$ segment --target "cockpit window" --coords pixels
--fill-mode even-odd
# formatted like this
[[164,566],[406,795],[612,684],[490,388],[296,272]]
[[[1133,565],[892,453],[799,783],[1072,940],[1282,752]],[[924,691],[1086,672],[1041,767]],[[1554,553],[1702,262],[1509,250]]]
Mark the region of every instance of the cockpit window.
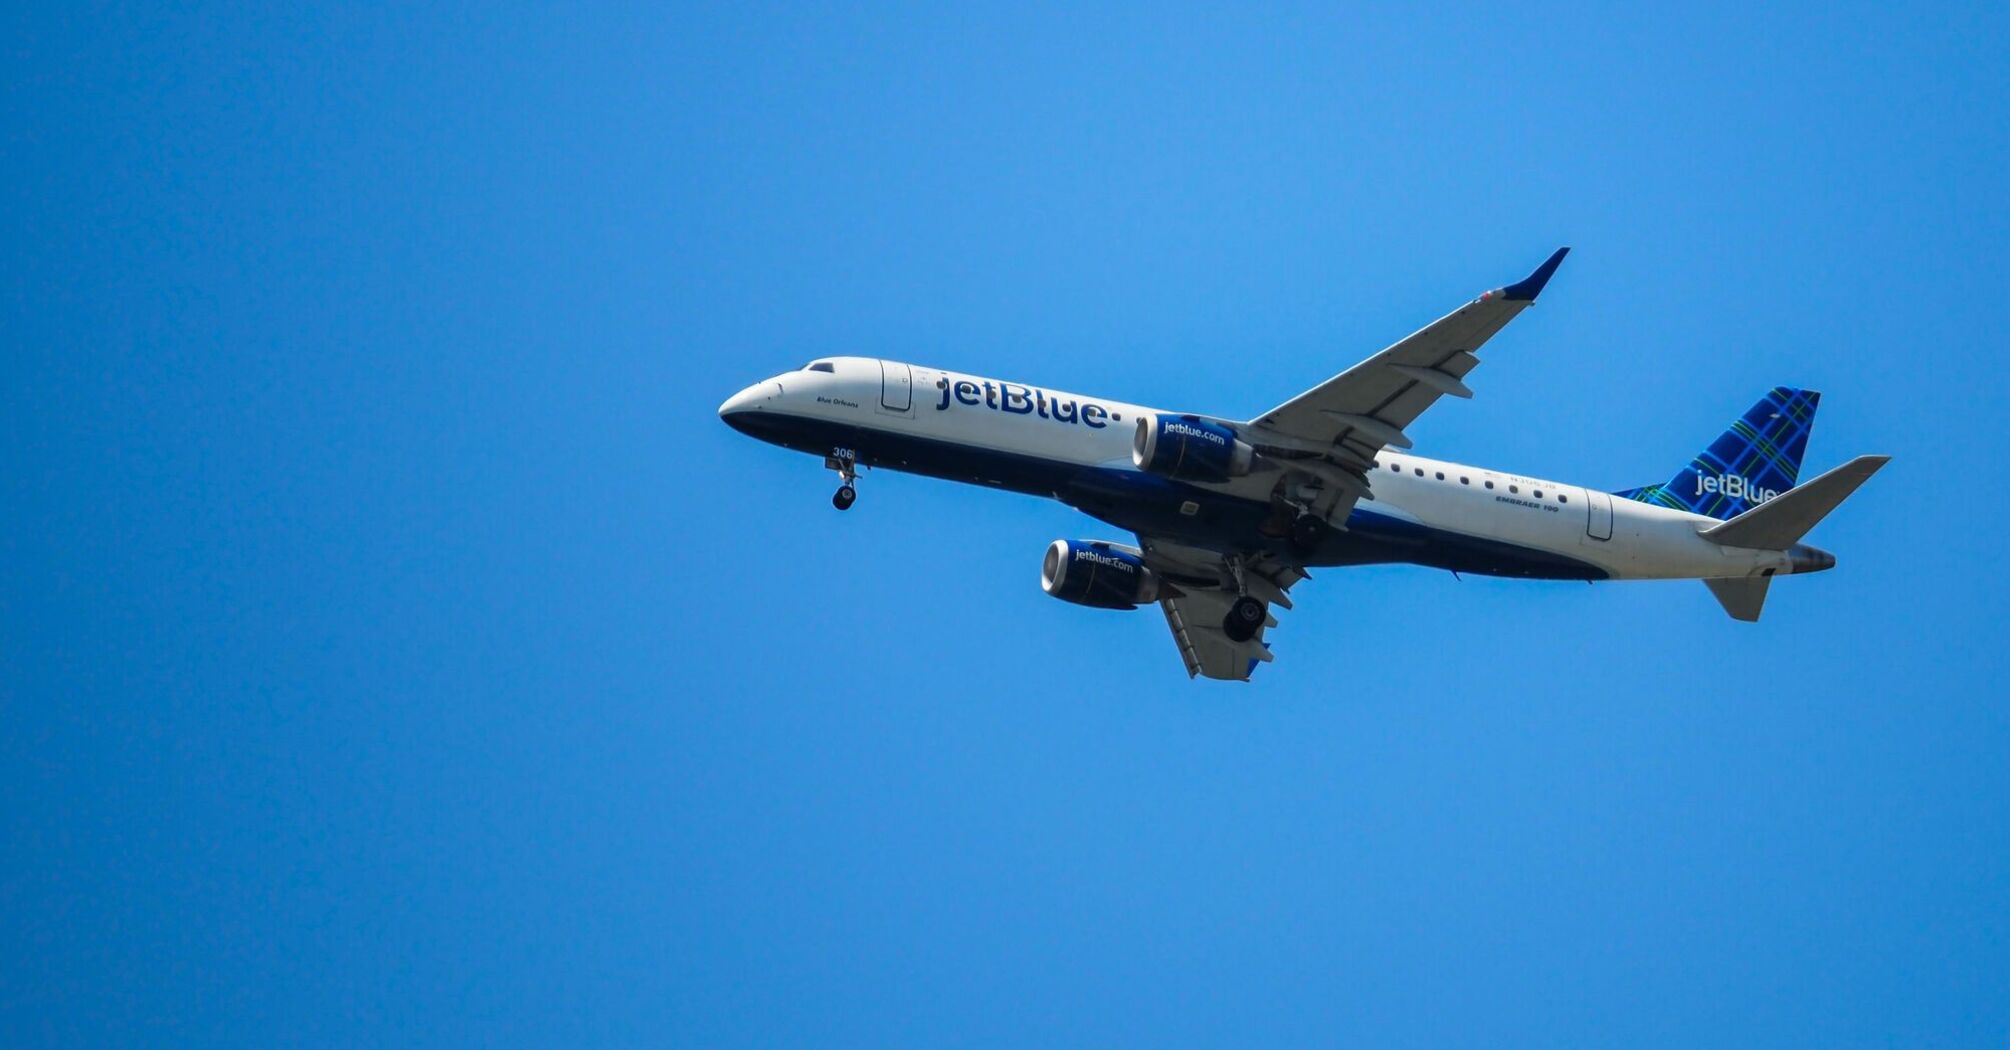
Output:
[[834,369],[833,364],[829,361],[815,361],[806,366],[804,370],[817,372],[834,373]]

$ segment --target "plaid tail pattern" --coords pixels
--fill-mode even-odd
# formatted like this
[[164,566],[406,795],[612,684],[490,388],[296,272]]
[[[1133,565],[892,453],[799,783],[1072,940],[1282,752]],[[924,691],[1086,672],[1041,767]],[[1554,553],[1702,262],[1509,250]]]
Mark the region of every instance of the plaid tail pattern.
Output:
[[1727,520],[1791,488],[1796,482],[1820,397],[1818,392],[1778,386],[1765,396],[1669,482],[1617,493],[1623,497]]

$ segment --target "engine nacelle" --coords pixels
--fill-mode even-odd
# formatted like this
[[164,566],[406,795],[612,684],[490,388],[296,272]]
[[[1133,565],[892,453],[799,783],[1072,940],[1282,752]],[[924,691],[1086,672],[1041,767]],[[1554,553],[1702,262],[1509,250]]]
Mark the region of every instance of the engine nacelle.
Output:
[[1135,549],[1102,541],[1056,540],[1047,550],[1042,568],[1041,585],[1046,594],[1078,604],[1107,609],[1132,609],[1158,600],[1159,578],[1145,566],[1140,552]]
[[1166,477],[1190,481],[1217,482],[1247,474],[1253,464],[1254,452],[1251,446],[1237,439],[1232,429],[1190,416],[1146,416],[1139,418],[1133,444],[1133,462],[1138,468]]

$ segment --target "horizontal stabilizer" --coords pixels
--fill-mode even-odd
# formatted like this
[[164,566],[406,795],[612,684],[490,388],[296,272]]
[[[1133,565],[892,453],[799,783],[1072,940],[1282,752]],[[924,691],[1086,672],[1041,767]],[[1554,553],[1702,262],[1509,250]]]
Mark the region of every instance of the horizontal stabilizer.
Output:
[[1769,550],[1788,550],[1889,460],[1889,456],[1871,455],[1859,457],[1774,497],[1702,533],[1705,538],[1724,546]]
[[1735,619],[1746,622],[1757,622],[1772,578],[1768,576],[1737,578],[1707,579],[1703,581],[1728,614]]

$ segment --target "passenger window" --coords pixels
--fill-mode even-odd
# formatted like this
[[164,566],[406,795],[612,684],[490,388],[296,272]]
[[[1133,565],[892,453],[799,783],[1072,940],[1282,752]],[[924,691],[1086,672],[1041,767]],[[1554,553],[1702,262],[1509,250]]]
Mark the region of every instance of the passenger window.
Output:
[[1391,470],[1397,473],[1401,472],[1400,464],[1393,462],[1389,464]]
[[1542,494],[1541,490],[1534,490],[1533,497],[1538,500],[1542,498]]
[[1486,489],[1491,490],[1495,488],[1495,483],[1489,480],[1484,483]]
[[1465,485],[1469,485],[1470,483],[1469,477],[1462,476],[1460,479],[1460,484]]
[[1510,484],[1509,489],[1510,494],[1518,494],[1519,492],[1518,486]]
[[1568,500],[1566,495],[1560,493],[1558,499],[1560,504],[1567,504]]
[[1415,475],[1419,477],[1424,477],[1424,471],[1420,468],[1415,468]]
[[1437,472],[1435,476],[1437,480],[1445,480],[1445,474],[1442,472]]

